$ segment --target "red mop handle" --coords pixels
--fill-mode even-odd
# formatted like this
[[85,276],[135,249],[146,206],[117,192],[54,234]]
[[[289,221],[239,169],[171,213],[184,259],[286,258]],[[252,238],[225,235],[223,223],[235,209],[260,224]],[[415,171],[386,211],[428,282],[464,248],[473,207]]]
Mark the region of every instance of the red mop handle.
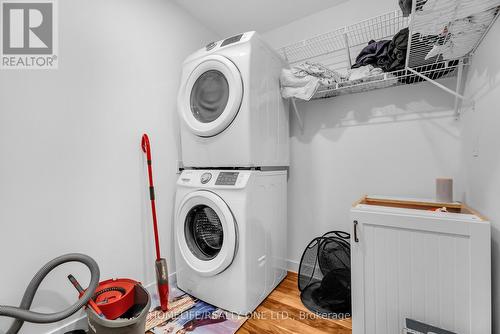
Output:
[[[71,274],[67,276],[69,280],[75,288],[79,293],[81,298],[81,296],[85,291],[81,286],[74,276]],[[93,299],[91,298],[88,303],[87,305],[91,307],[98,316],[102,318],[105,318],[105,316]]]
[[159,260],[161,259],[159,240],[158,228],[156,212],[154,188],[152,170],[152,165],[151,148],[149,139],[146,133],[142,137],[141,145],[143,152],[146,153],[147,159],[148,171],[149,181],[150,197],[152,213],[154,234],[156,250],[156,259]]
[[141,142],[142,150],[146,153],[147,159],[148,170],[150,190],[150,196],[152,212],[154,233],[156,250],[156,259],[155,264],[159,297],[161,309],[164,311],[168,311],[168,297],[169,293],[168,276],[167,264],[165,259],[161,258],[160,252],[158,228],[156,212],[152,168],[151,147],[148,136],[144,134]]

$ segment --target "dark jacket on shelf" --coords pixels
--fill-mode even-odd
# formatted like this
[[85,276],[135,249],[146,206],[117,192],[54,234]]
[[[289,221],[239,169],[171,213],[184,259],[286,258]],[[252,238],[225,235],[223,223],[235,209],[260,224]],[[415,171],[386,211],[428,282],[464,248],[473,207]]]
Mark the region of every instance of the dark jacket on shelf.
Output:
[[363,49],[357,57],[356,62],[351,68],[358,68],[362,66],[371,65],[376,67],[380,67],[377,63],[384,61],[388,58],[388,45],[392,42],[388,40],[375,41],[371,40],[368,45]]
[[368,45],[364,48],[356,58],[356,62],[351,68],[358,68],[362,66],[370,65],[381,68],[385,71],[388,72],[404,69],[405,64],[408,41],[409,30],[406,28],[400,31],[394,36],[392,40],[370,41]]
[[389,61],[381,66],[383,70],[389,72],[404,69],[405,65],[408,44],[409,30],[408,28],[404,28],[395,35],[389,45],[387,50]]

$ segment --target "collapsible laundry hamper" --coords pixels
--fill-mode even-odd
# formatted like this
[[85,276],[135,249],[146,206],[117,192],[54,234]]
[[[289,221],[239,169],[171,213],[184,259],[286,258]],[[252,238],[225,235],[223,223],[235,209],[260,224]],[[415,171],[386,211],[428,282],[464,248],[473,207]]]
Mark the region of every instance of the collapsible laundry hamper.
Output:
[[338,318],[351,315],[351,296],[350,239],[350,234],[340,231],[332,231],[314,239],[307,246],[302,256],[299,269],[298,283],[298,287],[301,292],[301,299],[303,304],[311,311],[321,316],[332,318]]

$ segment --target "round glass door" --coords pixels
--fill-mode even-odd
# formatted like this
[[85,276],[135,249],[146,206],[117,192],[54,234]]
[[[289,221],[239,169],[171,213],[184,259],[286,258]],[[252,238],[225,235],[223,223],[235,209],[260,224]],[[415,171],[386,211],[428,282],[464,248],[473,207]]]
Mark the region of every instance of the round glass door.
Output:
[[222,225],[219,217],[215,211],[211,207],[204,205],[197,205],[190,210],[185,221],[185,232],[187,244],[192,253],[198,258],[206,261],[214,259],[219,254],[223,244],[224,235]]
[[210,70],[203,73],[195,82],[192,89],[190,99],[191,112],[197,120],[203,123],[209,123],[215,121],[224,111],[227,105],[229,94],[229,86],[226,78],[220,71],[214,70]]
[[240,73],[234,63],[227,58],[219,55],[212,55],[204,58],[196,65],[181,87],[179,98],[179,111],[183,120],[189,129],[195,134],[199,136],[206,137],[214,136],[225,130],[232,122],[236,116],[240,108],[243,96],[243,85]]
[[236,250],[237,238],[236,223],[232,214],[226,203],[218,196],[212,192],[200,190],[190,193],[183,199],[178,211],[175,222],[178,247],[183,258],[189,267],[201,275],[208,276],[216,275],[228,267],[232,261]]

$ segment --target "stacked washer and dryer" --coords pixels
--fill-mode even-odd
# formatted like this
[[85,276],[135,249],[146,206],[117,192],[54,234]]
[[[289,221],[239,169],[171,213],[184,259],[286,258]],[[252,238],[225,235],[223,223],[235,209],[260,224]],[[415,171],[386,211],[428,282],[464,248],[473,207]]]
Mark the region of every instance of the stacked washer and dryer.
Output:
[[285,62],[254,32],[249,32],[211,43],[187,58],[183,65],[182,79],[178,99],[178,109],[181,121],[181,142],[183,171],[177,182],[175,213],[175,244],[177,283],[179,288],[200,299],[226,310],[240,314],[248,314],[255,309],[286,275],[287,197],[287,169],[289,165],[289,123],[288,108],[280,93],[279,77]]

